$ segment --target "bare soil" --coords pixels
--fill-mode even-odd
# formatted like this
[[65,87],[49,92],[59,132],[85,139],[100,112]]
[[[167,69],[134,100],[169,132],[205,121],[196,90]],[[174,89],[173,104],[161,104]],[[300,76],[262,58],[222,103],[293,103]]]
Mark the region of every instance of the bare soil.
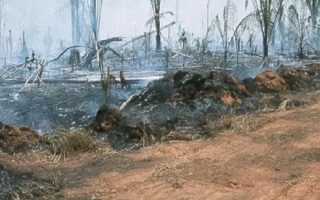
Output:
[[[262,111],[247,115],[231,117],[231,128],[220,132],[213,138],[194,141],[174,141],[161,143],[133,151],[115,151],[107,146],[96,153],[83,153],[75,155],[71,155],[57,163],[53,162],[54,156],[44,151],[37,151],[21,154],[11,155],[0,151],[0,162],[5,170],[11,173],[19,174],[26,179],[31,179],[39,183],[46,182],[56,189],[54,193],[42,186],[42,193],[46,194],[37,199],[117,199],[121,200],[132,199],[152,199],[156,200],[165,199],[185,200],[190,199],[227,199],[320,199],[320,145],[320,128],[319,124],[320,110],[319,95],[314,94],[301,94],[301,99],[306,98],[317,100],[317,103],[290,110]],[[41,188],[41,185],[35,185],[34,188]]]

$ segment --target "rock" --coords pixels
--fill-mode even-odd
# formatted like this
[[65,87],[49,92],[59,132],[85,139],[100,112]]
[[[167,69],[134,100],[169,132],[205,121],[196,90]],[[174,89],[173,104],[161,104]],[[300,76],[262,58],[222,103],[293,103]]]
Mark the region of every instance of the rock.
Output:
[[256,91],[266,93],[278,93],[286,90],[287,89],[287,85],[285,80],[281,77],[274,71],[270,70],[268,70],[259,74],[255,77],[253,81],[254,89]]

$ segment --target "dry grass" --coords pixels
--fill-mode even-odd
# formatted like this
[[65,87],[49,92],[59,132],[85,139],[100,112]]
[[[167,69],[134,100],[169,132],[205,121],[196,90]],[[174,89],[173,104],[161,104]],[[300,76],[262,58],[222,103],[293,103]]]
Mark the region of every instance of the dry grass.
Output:
[[184,167],[181,165],[177,163],[174,163],[170,164],[162,164],[158,166],[155,167],[152,172],[152,177],[155,178],[170,177],[174,177],[178,178],[184,171]]
[[75,153],[84,152],[93,152],[98,150],[98,143],[87,134],[79,130],[70,131],[64,130],[59,130],[61,131],[56,131],[56,132],[49,135],[44,135],[42,139],[42,140],[50,145],[49,149],[52,154],[57,155],[57,157],[53,161],[58,162],[62,155],[65,159],[67,155]]
[[225,115],[220,118],[220,119],[213,121],[208,124],[209,127],[213,133],[211,134],[213,135],[217,133],[226,131],[239,134],[245,135],[249,135],[260,127],[267,123],[272,119],[261,116],[257,113],[252,113],[254,114],[249,114],[238,116],[234,114]]

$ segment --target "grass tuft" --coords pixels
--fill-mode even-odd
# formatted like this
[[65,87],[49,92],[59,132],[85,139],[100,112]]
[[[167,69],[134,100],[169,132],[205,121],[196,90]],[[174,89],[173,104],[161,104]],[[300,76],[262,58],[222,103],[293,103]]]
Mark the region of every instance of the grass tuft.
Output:
[[96,141],[87,134],[79,130],[70,131],[66,130],[60,130],[48,135],[43,136],[43,141],[49,144],[49,149],[51,153],[58,156],[55,160],[55,162],[58,162],[62,155],[65,159],[67,155],[68,155],[81,152],[94,152],[98,149],[98,145]]

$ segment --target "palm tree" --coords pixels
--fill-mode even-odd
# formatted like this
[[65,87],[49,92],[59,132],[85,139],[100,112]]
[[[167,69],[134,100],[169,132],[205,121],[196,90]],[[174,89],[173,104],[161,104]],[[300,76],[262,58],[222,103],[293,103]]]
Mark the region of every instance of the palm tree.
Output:
[[257,21],[262,34],[263,44],[263,57],[266,62],[268,57],[269,51],[269,44],[272,37],[274,33],[276,23],[279,19],[283,10],[284,2],[286,0],[252,0],[255,11],[254,10],[254,15]]
[[234,31],[233,30],[235,20],[236,12],[236,7],[234,3],[230,0],[228,0],[227,3],[227,4],[224,8],[223,16],[223,20],[222,22],[217,14],[215,24],[221,37],[223,50],[223,66],[226,67],[227,63],[227,55],[231,40],[230,33],[230,31]]
[[294,36],[298,41],[298,53],[299,59],[303,59],[303,49],[306,42],[306,40],[308,37],[308,28],[309,24],[307,23],[307,19],[308,17],[305,11],[306,10],[304,6],[302,6],[300,10],[301,10],[300,15],[298,12],[295,5],[290,5],[288,9],[288,16],[289,22],[291,26],[290,27],[290,32],[294,34]]
[[151,25],[152,25],[153,21],[155,23],[156,33],[156,50],[161,50],[161,32],[160,28],[161,24],[160,23],[160,19],[164,17],[164,16],[168,14],[172,15],[174,14],[170,11],[168,11],[161,13],[160,14],[161,4],[161,0],[150,0],[151,6],[152,6],[153,16],[147,21],[146,26]]

